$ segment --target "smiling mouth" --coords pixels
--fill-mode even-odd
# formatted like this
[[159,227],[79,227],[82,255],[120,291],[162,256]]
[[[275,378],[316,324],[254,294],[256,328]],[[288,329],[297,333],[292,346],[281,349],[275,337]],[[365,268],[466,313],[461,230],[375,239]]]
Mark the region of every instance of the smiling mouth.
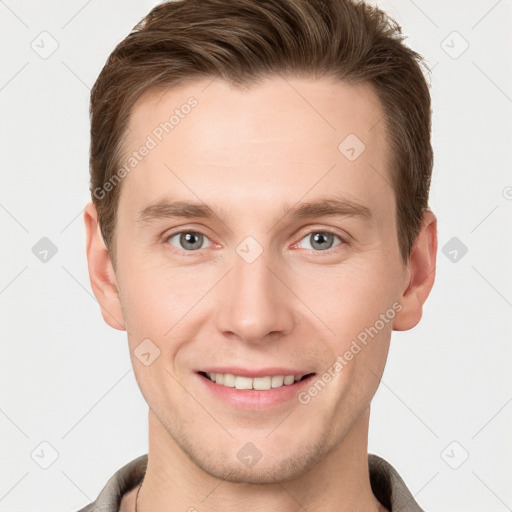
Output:
[[289,386],[307,379],[315,375],[314,373],[295,375],[279,375],[259,377],[253,378],[239,375],[205,372],[198,373],[203,377],[221,386],[235,388],[239,390],[267,390],[279,388],[285,386]]

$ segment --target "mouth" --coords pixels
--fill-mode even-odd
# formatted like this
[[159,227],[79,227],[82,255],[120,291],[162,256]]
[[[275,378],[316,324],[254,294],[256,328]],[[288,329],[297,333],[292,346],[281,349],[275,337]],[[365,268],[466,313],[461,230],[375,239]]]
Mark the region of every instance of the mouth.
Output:
[[253,377],[242,375],[237,375],[230,373],[223,373],[198,371],[198,374],[204,378],[220,386],[230,388],[234,388],[238,390],[249,390],[266,391],[294,385],[295,384],[309,379],[315,375],[315,373],[279,375],[270,375]]

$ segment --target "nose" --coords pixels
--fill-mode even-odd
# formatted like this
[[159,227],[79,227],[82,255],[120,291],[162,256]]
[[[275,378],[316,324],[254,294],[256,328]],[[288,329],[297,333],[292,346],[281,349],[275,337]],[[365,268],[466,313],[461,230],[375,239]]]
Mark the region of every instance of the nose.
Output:
[[219,290],[219,297],[220,309],[217,317],[218,329],[225,335],[249,343],[260,343],[276,339],[287,335],[292,331],[294,324],[292,293],[285,284],[286,280],[282,272],[270,265],[269,259],[264,251],[252,264],[247,262],[236,254],[234,256],[234,266],[222,284]]

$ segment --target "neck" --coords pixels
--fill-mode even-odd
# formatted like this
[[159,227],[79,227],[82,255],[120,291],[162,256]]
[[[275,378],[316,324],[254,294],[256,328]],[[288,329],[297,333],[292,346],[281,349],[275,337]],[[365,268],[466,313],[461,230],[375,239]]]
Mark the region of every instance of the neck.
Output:
[[369,478],[367,448],[369,407],[359,418],[344,438],[326,457],[293,480],[264,484],[234,483],[219,479],[199,468],[177,444],[150,410],[149,415],[149,445],[147,470],[138,497],[137,512],[166,512],[170,509],[175,510],[210,512],[243,509],[247,512],[271,511],[296,512],[305,510],[309,512],[350,510],[385,511],[384,507],[377,501],[371,490]]

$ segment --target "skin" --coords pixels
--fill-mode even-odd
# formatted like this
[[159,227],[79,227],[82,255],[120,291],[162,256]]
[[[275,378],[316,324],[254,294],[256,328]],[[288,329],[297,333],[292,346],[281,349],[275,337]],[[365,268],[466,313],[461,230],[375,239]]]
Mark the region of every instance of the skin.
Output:
[[[249,90],[237,89],[221,80],[197,81],[143,96],[133,108],[126,154],[138,148],[160,122],[193,95],[199,103],[122,181],[115,240],[117,251],[115,271],[97,226],[97,214],[92,203],[86,207],[87,252],[91,284],[107,324],[127,331],[134,373],[149,408],[149,463],[138,501],[138,511],[198,510],[297,511],[385,511],[372,493],[368,476],[367,447],[370,404],[384,369],[392,330],[409,330],[421,320],[422,307],[434,283],[437,242],[436,216],[428,209],[407,264],[400,258],[395,221],[395,200],[387,166],[389,155],[382,109],[372,87],[312,78],[271,77]],[[306,406],[294,398],[267,410],[241,410],[206,392],[194,369],[216,365],[264,368],[275,366],[302,368],[321,376],[364,330],[397,302],[402,308]],[[325,216],[297,219],[282,215],[284,206],[317,200],[335,194],[370,208],[372,221],[355,216]],[[202,202],[210,206],[218,215],[210,219],[161,218],[146,222],[137,221],[140,210],[162,199]],[[356,134],[367,148],[355,161],[349,161],[337,148],[348,134]],[[160,355],[147,367],[136,358],[133,351],[147,337],[160,349]],[[253,236],[264,252],[249,264],[235,250],[247,236]],[[261,452],[261,459],[250,468],[240,462],[236,453],[249,441]],[[194,251],[180,244],[179,230],[206,236]],[[336,235],[318,248],[311,235],[328,230]],[[123,497],[122,511],[135,511],[135,489]]]

